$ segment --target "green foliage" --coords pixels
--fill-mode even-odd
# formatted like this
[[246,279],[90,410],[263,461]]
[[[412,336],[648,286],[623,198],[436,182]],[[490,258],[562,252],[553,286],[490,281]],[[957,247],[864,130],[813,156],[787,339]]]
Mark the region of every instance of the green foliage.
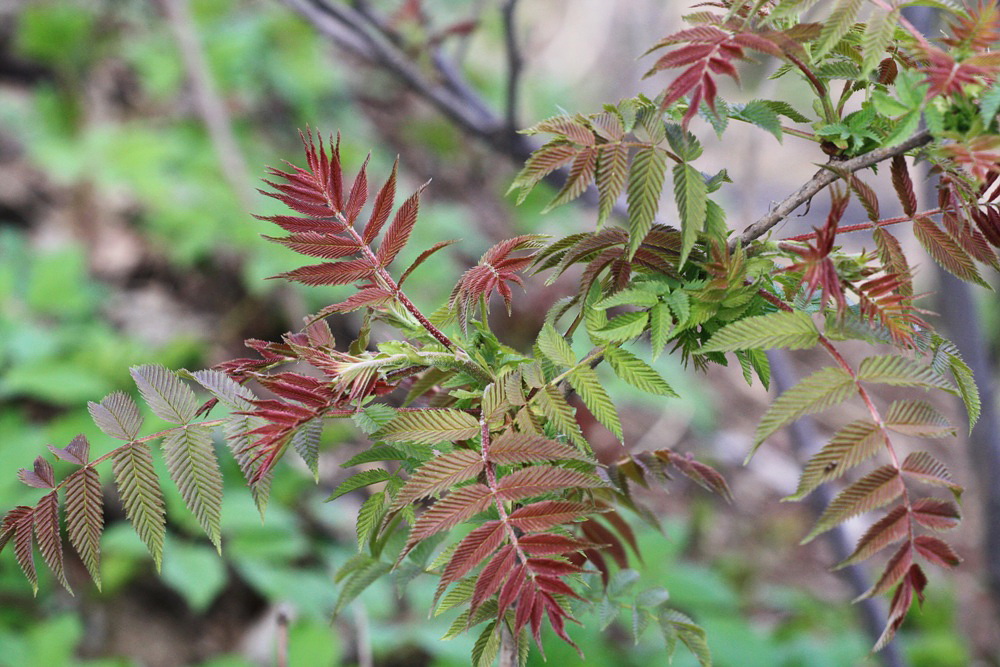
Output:
[[[310,287],[356,288],[345,300],[322,306],[303,328],[272,342],[247,340],[257,357],[234,359],[207,371],[175,373],[145,358],[130,370],[141,405],[122,386],[62,353],[88,357],[101,349],[82,323],[96,311],[100,293],[73,284],[85,273],[80,256],[30,258],[22,246],[14,253],[28,286],[9,268],[0,279],[4,300],[30,304],[41,316],[73,320],[82,327],[64,342],[44,333],[43,317],[1,323],[12,338],[2,360],[14,369],[0,384],[0,396],[41,398],[66,405],[106,392],[88,411],[97,430],[116,442],[93,457],[84,434],[51,449],[59,468],[40,456],[18,478],[44,496],[9,510],[0,524],[0,550],[8,545],[33,590],[39,586],[34,550],[67,590],[60,523],[94,581],[101,587],[100,542],[105,523],[99,465],[109,460],[123,509],[159,569],[165,550],[165,507],[184,504],[218,551],[222,548],[225,468],[217,459],[214,426],[219,429],[260,514],[280,489],[275,467],[290,448],[318,481],[326,428],[350,429],[346,417],[372,442],[343,465],[364,467],[340,483],[328,500],[364,491],[354,526],[358,549],[337,570],[336,616],[390,575],[400,590],[424,573],[435,578],[436,613],[458,610],[445,638],[479,627],[471,645],[473,664],[489,664],[504,647],[526,657],[531,639],[541,648],[543,627],[579,651],[566,626],[588,600],[596,603],[602,625],[625,622],[637,644],[649,626],[659,627],[669,658],[681,643],[701,666],[710,664],[711,633],[666,603],[672,592],[656,586],[636,592],[639,540],[618,509],[652,517],[630,488],[668,480],[670,468],[729,499],[729,486],[710,466],[666,449],[630,453],[609,464],[591,457],[587,412],[622,442],[625,436],[615,384],[602,378],[602,362],[626,385],[657,396],[679,396],[654,367],[621,345],[649,341],[654,361],[668,349],[700,371],[734,353],[746,380],[770,378],[764,350],[822,348],[835,360],[773,400],[756,429],[750,455],[787,424],[857,397],[870,415],[841,427],[804,468],[793,501],[883,453],[888,462],[857,478],[833,498],[804,543],[861,513],[884,509],[844,564],[862,561],[893,545],[894,552],[867,596],[896,590],[879,649],[894,635],[929,581],[916,559],[950,570],[962,559],[936,532],[956,526],[961,514],[954,503],[911,492],[912,482],[948,489],[958,501],[962,489],[933,455],[915,450],[900,463],[894,437],[940,438],[954,433],[950,423],[926,400],[900,399],[881,412],[869,392],[872,384],[961,395],[972,423],[982,409],[969,367],[920,315],[903,246],[881,227],[906,221],[935,261],[958,278],[986,285],[980,266],[998,267],[995,174],[996,61],[989,49],[990,32],[959,11],[940,48],[898,26],[899,8],[835,0],[822,23],[800,22],[813,2],[727,3],[685,17],[691,27],[659,40],[650,75],[679,70],[654,100],[639,94],[590,114],[561,114],[524,131],[551,137],[528,158],[510,187],[520,203],[561,169],[562,182],[542,213],[597,191],[596,229],[552,240],[528,233],[495,243],[463,274],[441,308],[429,318],[401,286],[414,269],[449,242],[415,237],[421,187],[395,208],[399,159],[370,202],[369,160],[347,179],[356,127],[329,139],[304,132],[305,165],[271,170],[266,195],[291,210],[260,216],[288,234],[269,241],[320,262],[285,271],[286,254],[249,266],[248,274],[270,272]],[[111,138],[69,117],[44,123],[30,153],[68,180],[86,173],[98,189],[121,184],[144,200],[151,229],[172,240],[171,254],[187,264],[215,256],[217,243],[231,240],[222,223],[179,235],[176,201],[156,170],[132,167],[138,156],[157,151],[184,167],[185,182],[212,181],[206,139],[177,126],[162,133],[139,127]],[[731,118],[752,124],[782,141],[788,135],[816,143],[832,159],[811,181],[750,228],[732,229],[716,194],[730,179],[726,169],[707,175],[697,166],[704,149],[688,128],[702,110],[722,138]],[[580,264],[576,286],[547,316],[530,352],[506,344],[490,329],[489,305],[496,291],[511,313],[513,289],[527,270],[552,271],[549,285]],[[80,51],[98,29],[91,14],[30,10],[17,48],[72,79]],[[814,121],[781,99],[731,104],[719,97],[718,76],[740,80],[736,67],[750,52],[782,61],[776,76],[799,75],[812,90]],[[205,609],[224,578],[199,545],[184,546],[162,571],[196,608]],[[777,241],[761,240],[787,214],[837,182],[826,222],[809,234]],[[919,150],[941,176],[938,210],[919,212],[904,154]],[[881,220],[878,193],[853,172],[891,159],[891,180],[906,219]],[[245,578],[276,591],[298,578],[292,569],[268,580],[261,557],[236,539],[235,566]],[[224,221],[238,209],[231,192],[210,186],[189,203],[202,217]],[[832,341],[849,338],[890,343],[892,351],[850,365]],[[240,89],[241,62],[216,43],[208,51],[227,88]],[[838,234],[874,228],[878,253],[849,255],[836,244]],[[669,166],[677,215],[672,227],[658,221]],[[356,339],[338,344],[327,319],[349,314]],[[850,197],[859,200],[869,221],[842,227]],[[411,241],[424,249],[404,271],[392,265]],[[148,44],[130,55],[140,73],[156,55]],[[594,348],[580,356],[572,343],[581,324]],[[150,413],[171,426],[141,436]],[[609,224],[624,193],[626,227]],[[181,83],[169,75],[150,86],[162,94]],[[284,21],[264,16],[256,29],[284,29]],[[66,39],[56,50],[40,35],[50,30]],[[283,57],[309,63],[310,45]],[[278,541],[288,558],[299,556],[295,543]],[[837,100],[829,94],[834,80],[846,82]],[[285,77],[256,72],[277,87]],[[56,272],[33,271],[49,260]],[[729,607],[732,591],[717,586]],[[193,384],[212,396],[204,404]],[[923,118],[930,132],[914,134]]]

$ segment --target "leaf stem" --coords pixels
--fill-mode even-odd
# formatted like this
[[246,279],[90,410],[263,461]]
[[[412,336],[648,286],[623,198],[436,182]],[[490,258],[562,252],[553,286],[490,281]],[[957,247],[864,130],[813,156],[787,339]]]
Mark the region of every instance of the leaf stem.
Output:
[[[897,224],[905,222],[911,221],[918,217],[935,215],[943,212],[942,208],[937,208],[916,213],[911,216],[901,216],[883,219],[873,222],[868,222],[840,227],[837,230],[837,234],[868,230]],[[783,239],[782,242],[797,242],[810,240],[816,237],[816,231]]]

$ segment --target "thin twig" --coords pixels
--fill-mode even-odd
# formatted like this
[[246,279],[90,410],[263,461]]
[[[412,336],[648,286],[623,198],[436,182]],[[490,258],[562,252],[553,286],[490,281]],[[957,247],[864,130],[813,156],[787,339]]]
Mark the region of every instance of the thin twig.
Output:
[[254,207],[254,194],[246,161],[236,139],[230,115],[214,81],[190,14],[187,0],[164,0],[161,4],[165,16],[174,35],[199,114],[208,131],[210,140],[225,178],[234,192],[242,208],[249,213]]
[[773,210],[750,225],[740,235],[733,238],[730,243],[731,251],[739,244],[744,246],[767,233],[773,227],[785,219],[797,208],[810,200],[819,192],[839,179],[842,174],[851,173],[871,166],[929,143],[932,139],[931,134],[925,130],[917,133],[902,143],[890,147],[880,148],[848,160],[830,163],[836,169],[822,168],[807,182],[777,205]]
[[523,64],[523,60],[519,47],[516,34],[515,14],[518,0],[505,0],[502,7],[502,15],[507,66],[506,107],[505,119],[508,130],[513,133],[518,129],[517,116],[520,78]]

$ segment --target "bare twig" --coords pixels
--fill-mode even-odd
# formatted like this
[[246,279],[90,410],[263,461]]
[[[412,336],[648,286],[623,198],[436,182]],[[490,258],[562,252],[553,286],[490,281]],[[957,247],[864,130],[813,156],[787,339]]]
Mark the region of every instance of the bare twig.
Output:
[[249,213],[254,207],[254,195],[249,171],[243,154],[237,142],[228,110],[215,84],[191,17],[187,0],[164,0],[160,5],[175,37],[192,91],[196,107],[205,125],[224,176],[237,197],[242,208]]
[[517,116],[520,76],[523,64],[522,56],[520,52],[516,34],[515,15],[518,0],[504,0],[502,8],[502,14],[507,64],[506,113],[506,123],[509,131],[514,132],[518,129]]
[[276,636],[276,661],[277,667],[288,667],[289,661],[289,618],[287,614],[284,610],[279,610],[276,622],[277,623]]
[[901,143],[890,147],[880,148],[848,160],[830,163],[830,168],[822,168],[807,182],[777,205],[773,210],[750,225],[740,235],[733,238],[730,243],[731,249],[735,248],[737,244],[745,245],[767,233],[773,227],[785,219],[797,208],[808,201],[823,189],[841,178],[841,174],[854,172],[871,166],[929,143],[932,138],[930,133],[924,129]]
[[526,138],[508,131],[502,119],[440,58],[438,64],[443,81],[432,81],[413,63],[411,58],[393,43],[378,27],[375,19],[346,5],[325,0],[280,0],[286,5],[300,14],[324,34],[352,53],[381,67],[400,80],[463,130],[517,161],[525,160],[534,147]]

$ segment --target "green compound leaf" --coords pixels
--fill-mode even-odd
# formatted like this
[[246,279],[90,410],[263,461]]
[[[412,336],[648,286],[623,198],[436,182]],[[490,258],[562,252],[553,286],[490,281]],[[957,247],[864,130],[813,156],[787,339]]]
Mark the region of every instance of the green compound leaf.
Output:
[[711,667],[712,661],[705,630],[696,624],[692,619],[678,611],[670,609],[664,609],[658,613],[659,626],[667,644],[668,661],[672,659],[678,639],[695,656],[701,667]]
[[534,399],[542,415],[546,417],[557,432],[557,435],[562,435],[568,438],[581,450],[588,453],[592,451],[576,420],[574,408],[568,403],[560,390],[555,387],[543,386]]
[[221,554],[221,531],[220,527],[222,492],[222,477],[218,467],[210,427],[200,424],[196,424],[173,431],[165,437],[162,445],[167,466],[171,478],[177,486],[185,503]]
[[327,498],[327,502],[331,501],[353,491],[373,484],[387,481],[392,478],[391,474],[385,470],[380,468],[365,470],[355,474],[343,481],[331,495]]
[[173,424],[188,424],[194,417],[198,408],[197,400],[193,391],[171,371],[160,365],[151,364],[131,368],[130,372],[143,398],[157,416]]
[[629,220],[629,239],[628,258],[632,257],[650,230],[659,208],[661,193],[665,182],[667,159],[663,151],[653,146],[644,146],[637,151],[633,159],[629,173],[627,200]]
[[391,564],[376,559],[366,558],[363,564],[353,570],[342,583],[340,594],[336,602],[333,613],[335,619],[343,609],[373,583],[388,573],[392,568]]
[[543,327],[537,339],[538,348],[544,356],[558,366],[570,367],[576,364],[576,356],[568,342],[561,336],[551,324],[547,323]]
[[695,353],[700,354],[711,352],[730,352],[740,350],[781,348],[794,349],[807,349],[815,346],[819,339],[819,332],[811,317],[803,311],[783,312],[745,318],[727,325],[715,333],[709,341]]
[[954,386],[944,378],[937,374],[932,367],[906,357],[891,355],[880,355],[863,359],[858,368],[857,380],[893,386],[932,388],[940,389],[952,394],[956,393]]
[[307,422],[293,433],[290,440],[292,446],[306,464],[312,473],[315,480],[319,480],[318,462],[319,456],[319,444],[323,431],[323,419],[314,419]]
[[892,42],[898,22],[898,14],[899,10],[895,8],[889,11],[876,7],[869,18],[861,43],[863,56],[862,75],[866,77],[877,68],[879,64],[884,58],[888,57],[887,50]]
[[586,406],[598,421],[616,435],[619,440],[623,439],[623,432],[619,417],[613,403],[601,383],[595,371],[586,365],[571,372],[568,378],[571,386],[580,396]]
[[675,199],[682,226],[682,246],[678,265],[683,265],[695,243],[698,234],[704,227],[707,211],[707,185],[701,173],[690,164],[677,164],[673,169],[673,179]]
[[857,16],[864,4],[864,0],[837,0],[833,10],[824,23],[820,36],[813,48],[813,57],[816,61],[831,51],[844,36],[848,33],[855,22]]
[[673,328],[673,319],[668,305],[664,303],[658,303],[649,310],[650,330],[650,339],[654,361],[662,354]]
[[598,229],[609,218],[616,202],[624,190],[627,181],[628,171],[628,148],[620,143],[600,145],[598,156],[596,176],[596,183],[599,195],[598,217],[597,224]]
[[419,444],[436,444],[468,439],[478,435],[480,427],[478,420],[468,413],[454,409],[426,409],[400,412],[387,424],[374,434],[374,439],[392,442],[409,442]]
[[599,329],[591,332],[595,339],[611,342],[620,342],[629,340],[637,337],[645,331],[648,320],[648,313],[644,311],[634,311],[615,316]]
[[134,442],[120,450],[113,455],[113,475],[127,517],[132,523],[138,536],[145,543],[153,558],[158,572],[161,566],[166,521],[163,498],[150,449],[145,443]]
[[773,402],[758,426],[751,451],[747,457],[747,463],[762,443],[779,429],[807,414],[816,413],[843,402],[855,388],[855,382],[847,372],[837,367],[828,367],[819,370],[801,381],[797,385],[786,391]]
[[647,392],[659,395],[677,397],[676,393],[659,374],[656,370],[630,352],[616,347],[610,347],[605,350],[605,357],[618,377],[633,386]]
[[386,513],[385,502],[385,491],[380,491],[372,494],[364,501],[359,509],[356,520],[356,531],[359,551],[363,550],[366,543],[376,532]]

